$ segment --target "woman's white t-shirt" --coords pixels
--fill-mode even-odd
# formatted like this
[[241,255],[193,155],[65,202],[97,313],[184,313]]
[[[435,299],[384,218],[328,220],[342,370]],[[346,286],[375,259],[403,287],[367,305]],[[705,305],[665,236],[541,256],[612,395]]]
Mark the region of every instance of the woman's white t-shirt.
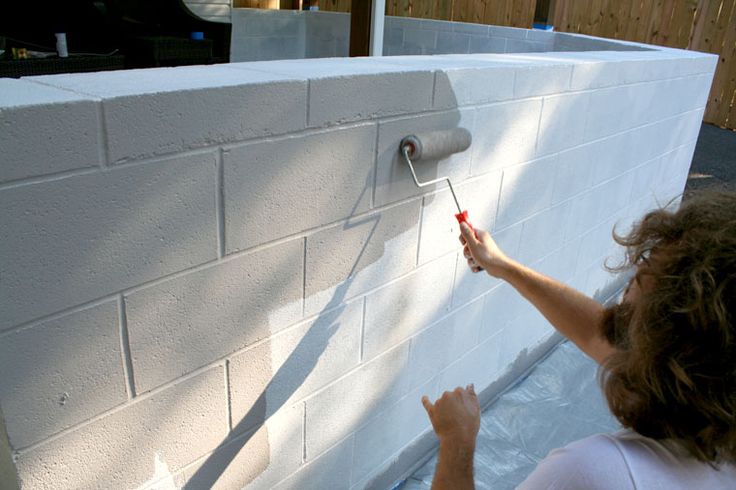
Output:
[[635,489],[689,490],[696,489],[736,489],[736,465],[722,465],[717,469],[695,459],[682,447],[672,441],[659,441],[642,436],[630,430],[623,430],[611,435],[600,434],[585,438],[550,452],[539,464],[529,477],[516,488],[521,490],[556,489],[616,490]]

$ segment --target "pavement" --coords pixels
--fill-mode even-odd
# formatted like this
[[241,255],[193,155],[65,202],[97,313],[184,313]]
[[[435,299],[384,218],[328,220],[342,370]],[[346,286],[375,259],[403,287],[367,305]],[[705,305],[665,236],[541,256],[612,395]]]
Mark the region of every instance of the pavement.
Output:
[[685,192],[685,198],[694,191],[706,189],[712,189],[736,191],[736,131],[721,128],[708,124],[703,124],[698,139]]

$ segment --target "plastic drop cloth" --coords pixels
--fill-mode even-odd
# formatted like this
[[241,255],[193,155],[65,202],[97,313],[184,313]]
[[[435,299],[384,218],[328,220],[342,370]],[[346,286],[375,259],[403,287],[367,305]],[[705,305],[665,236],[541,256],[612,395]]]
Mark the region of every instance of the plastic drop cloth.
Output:
[[[571,342],[562,342],[524,378],[485,409],[482,415],[475,456],[475,481],[477,489],[512,489],[524,480],[549,451],[593,434],[615,432],[621,427],[608,410],[597,380],[597,364],[586,356]],[[436,454],[400,486],[401,490],[425,490],[430,488],[437,460]]]

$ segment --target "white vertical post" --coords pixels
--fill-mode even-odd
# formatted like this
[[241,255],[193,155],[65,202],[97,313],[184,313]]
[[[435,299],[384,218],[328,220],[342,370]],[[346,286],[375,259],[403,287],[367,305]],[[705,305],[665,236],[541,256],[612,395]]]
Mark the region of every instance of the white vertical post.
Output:
[[369,53],[370,56],[383,56],[384,25],[385,11],[385,0],[372,0],[371,19],[371,27]]

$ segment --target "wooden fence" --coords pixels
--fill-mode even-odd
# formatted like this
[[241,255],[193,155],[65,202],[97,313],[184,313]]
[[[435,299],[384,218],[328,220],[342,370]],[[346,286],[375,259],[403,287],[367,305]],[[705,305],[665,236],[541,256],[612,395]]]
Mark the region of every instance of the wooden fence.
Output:
[[[477,23],[520,27],[531,27],[535,8],[536,0],[386,0],[386,15]],[[320,9],[324,10],[346,12],[350,10],[351,0],[320,0],[319,5]]]
[[[557,31],[568,32],[669,46],[718,54],[720,58],[704,119],[708,122],[736,130],[736,0],[427,0],[386,0],[386,14],[391,15],[530,28],[536,13],[548,18]],[[234,5],[267,8],[294,8],[286,6],[298,3],[291,0],[234,0]],[[319,0],[320,10],[349,12],[351,0]]]
[[736,0],[592,0],[588,1],[570,0],[557,0],[550,13],[555,30],[668,46],[718,54],[720,58],[704,118],[706,122],[736,130]]

